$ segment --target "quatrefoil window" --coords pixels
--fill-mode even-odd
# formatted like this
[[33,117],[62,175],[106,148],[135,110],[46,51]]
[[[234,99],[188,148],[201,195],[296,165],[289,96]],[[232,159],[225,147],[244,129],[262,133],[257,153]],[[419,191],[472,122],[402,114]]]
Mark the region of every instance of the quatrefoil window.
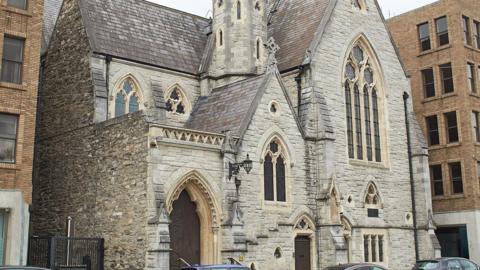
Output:
[[166,108],[168,112],[175,114],[179,114],[181,115],[186,114],[186,98],[180,88],[176,87],[169,93],[166,103]]

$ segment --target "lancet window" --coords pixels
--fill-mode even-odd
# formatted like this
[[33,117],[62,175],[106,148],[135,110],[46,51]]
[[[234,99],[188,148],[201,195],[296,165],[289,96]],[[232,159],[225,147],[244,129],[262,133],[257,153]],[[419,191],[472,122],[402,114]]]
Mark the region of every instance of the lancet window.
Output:
[[265,154],[264,161],[264,199],[267,201],[271,201],[286,202],[286,159],[285,150],[281,144],[278,139],[273,139],[269,144]]
[[143,109],[142,101],[142,97],[139,89],[137,85],[132,78],[128,77],[121,82],[114,93],[112,97],[114,101],[114,106],[112,114],[115,118],[126,114],[135,112]]

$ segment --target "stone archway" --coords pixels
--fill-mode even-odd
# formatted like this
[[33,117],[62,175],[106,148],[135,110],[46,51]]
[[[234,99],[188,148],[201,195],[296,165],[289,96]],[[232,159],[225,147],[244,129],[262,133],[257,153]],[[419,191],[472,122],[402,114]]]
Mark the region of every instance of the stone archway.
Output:
[[[209,187],[206,181],[196,173],[194,172],[189,174],[171,191],[167,197],[167,201],[166,208],[170,216],[172,222],[170,226],[173,230],[174,235],[171,234],[171,248],[180,248],[180,252],[182,252],[193,259],[194,263],[209,264],[214,264],[219,262],[220,255],[219,248],[219,233],[220,215],[217,200],[212,196],[213,192]],[[185,250],[186,246],[182,243],[175,243],[172,241],[189,241],[186,235],[178,235],[174,228],[182,228],[183,224],[193,222],[195,230],[197,229],[195,223],[198,217],[198,237],[199,241],[198,250],[198,258],[195,254],[196,247],[191,247],[191,250]],[[177,210],[181,211],[182,207],[186,211],[187,215],[183,214],[177,214]],[[195,231],[186,234],[193,234],[189,236],[195,238]],[[196,245],[194,238],[191,246]],[[199,257],[199,262],[195,262]]]

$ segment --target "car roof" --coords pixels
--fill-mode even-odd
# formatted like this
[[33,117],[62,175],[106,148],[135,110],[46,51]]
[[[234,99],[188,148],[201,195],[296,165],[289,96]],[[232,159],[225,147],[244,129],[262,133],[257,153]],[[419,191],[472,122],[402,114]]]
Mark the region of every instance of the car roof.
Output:
[[0,269],[7,270],[49,270],[45,268],[34,267],[18,266],[0,266]]
[[222,269],[226,268],[237,269],[248,269],[248,267],[240,265],[226,264],[222,265],[194,265],[187,267],[182,268],[185,269]]
[[352,263],[354,264],[345,264],[333,266],[327,267],[326,269],[338,270],[342,270],[347,269],[351,267],[362,266],[372,266],[384,268],[378,265],[367,263],[356,263],[358,264]]

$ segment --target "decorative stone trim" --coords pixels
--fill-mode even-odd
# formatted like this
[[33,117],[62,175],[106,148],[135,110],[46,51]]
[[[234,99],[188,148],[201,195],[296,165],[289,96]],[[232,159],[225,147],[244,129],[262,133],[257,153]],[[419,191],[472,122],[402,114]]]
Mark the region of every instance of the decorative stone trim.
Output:
[[[211,133],[179,128],[163,126],[154,126],[150,128],[150,136],[153,137],[152,144],[156,144],[161,141],[182,142],[195,144],[203,146],[218,147],[222,147],[227,142],[226,135],[222,134]],[[236,144],[239,139],[237,138],[233,138],[233,143]]]

